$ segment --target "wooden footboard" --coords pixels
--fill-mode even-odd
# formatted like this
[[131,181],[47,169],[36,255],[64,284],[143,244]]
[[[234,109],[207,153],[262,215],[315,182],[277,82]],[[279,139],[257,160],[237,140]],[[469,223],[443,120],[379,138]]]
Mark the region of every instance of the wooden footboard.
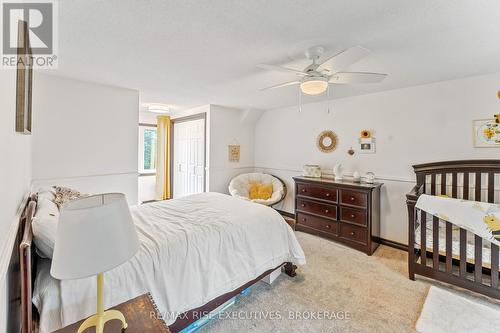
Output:
[[[414,208],[420,194],[443,195],[455,198],[493,203],[500,189],[499,179],[500,169],[500,160],[473,160],[471,161],[452,161],[417,165],[413,166],[416,174],[417,184],[407,196],[409,230],[408,239],[408,264],[409,278],[414,280],[416,274],[434,279],[483,294],[500,300],[499,277],[499,246],[490,243],[491,253],[489,263],[483,263],[483,246],[489,242],[474,234],[474,259],[467,255],[467,248],[468,236],[467,231],[461,228],[457,231],[459,235],[459,253],[453,253],[453,225],[445,221],[445,239],[440,238],[439,231],[440,219],[432,216],[432,227],[429,231],[426,226],[427,212]],[[432,233],[432,248],[427,243],[428,231]],[[444,241],[445,251],[440,250],[440,243]]]

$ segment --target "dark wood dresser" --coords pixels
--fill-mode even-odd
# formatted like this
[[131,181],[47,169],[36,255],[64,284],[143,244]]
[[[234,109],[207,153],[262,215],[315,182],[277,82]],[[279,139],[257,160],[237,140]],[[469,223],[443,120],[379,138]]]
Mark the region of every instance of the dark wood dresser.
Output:
[[379,244],[380,230],[380,193],[381,183],[370,184],[345,181],[336,181],[332,179],[320,178],[294,177],[295,183],[295,204],[296,230],[302,231],[321,236],[337,241],[370,255],[375,251]]

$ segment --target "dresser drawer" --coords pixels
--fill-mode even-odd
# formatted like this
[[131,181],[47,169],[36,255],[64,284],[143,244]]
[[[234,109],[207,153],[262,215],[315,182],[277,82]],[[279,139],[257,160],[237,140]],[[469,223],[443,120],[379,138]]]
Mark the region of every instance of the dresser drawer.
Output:
[[317,202],[301,199],[297,198],[297,209],[303,212],[307,212],[320,215],[326,217],[331,218],[337,220],[337,207],[332,205],[325,204]]
[[338,235],[338,222],[326,219],[324,219],[314,216],[308,215],[301,213],[297,213],[297,223],[308,227],[334,235]]
[[340,220],[342,221],[346,221],[351,223],[355,223],[361,225],[366,225],[367,223],[367,218],[366,211],[364,210],[349,208],[345,207],[341,207],[340,210]]
[[362,192],[342,189],[341,192],[341,203],[365,208],[366,206],[367,208],[367,194]]
[[368,238],[368,233],[367,228],[355,226],[349,224],[341,223],[340,228],[340,237],[348,240],[363,244],[367,244]]
[[327,200],[333,202],[337,202],[337,189],[318,186],[313,185],[309,184],[299,183],[297,185],[298,192],[297,194],[301,196],[307,196],[319,199]]

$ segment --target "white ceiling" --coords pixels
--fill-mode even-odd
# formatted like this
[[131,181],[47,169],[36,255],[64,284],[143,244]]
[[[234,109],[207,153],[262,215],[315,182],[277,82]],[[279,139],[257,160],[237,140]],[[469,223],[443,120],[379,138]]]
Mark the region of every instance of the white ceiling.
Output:
[[[352,70],[382,72],[391,75],[380,85],[334,86],[334,98],[500,71],[500,1],[494,0],[304,0],[300,1],[292,0],[141,0],[65,0],[59,2],[59,70],[54,74],[141,90],[141,102],[158,102],[172,105],[176,110],[209,103],[241,108],[255,108],[266,109],[297,104],[298,87],[260,92],[260,88],[293,79],[293,75],[266,72],[254,66],[259,63],[289,64],[300,69],[305,66],[301,53],[307,47],[319,44],[326,46],[328,50],[339,50],[358,44],[372,50],[374,54],[347,69]],[[326,96],[305,99],[317,101]]]

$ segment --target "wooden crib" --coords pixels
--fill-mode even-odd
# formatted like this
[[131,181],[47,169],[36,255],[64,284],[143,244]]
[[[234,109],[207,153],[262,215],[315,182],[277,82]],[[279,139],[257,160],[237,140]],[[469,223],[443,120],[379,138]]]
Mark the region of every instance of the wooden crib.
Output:
[[[454,285],[495,298],[500,300],[499,277],[499,247],[461,228],[456,227],[435,217],[427,216],[427,212],[414,208],[420,194],[445,195],[455,198],[493,203],[500,203],[500,160],[465,160],[463,161],[450,161],[413,165],[416,176],[416,185],[407,196],[407,202],[409,222],[408,249],[409,278],[414,280],[416,274]],[[489,260],[483,259],[489,251]]]

